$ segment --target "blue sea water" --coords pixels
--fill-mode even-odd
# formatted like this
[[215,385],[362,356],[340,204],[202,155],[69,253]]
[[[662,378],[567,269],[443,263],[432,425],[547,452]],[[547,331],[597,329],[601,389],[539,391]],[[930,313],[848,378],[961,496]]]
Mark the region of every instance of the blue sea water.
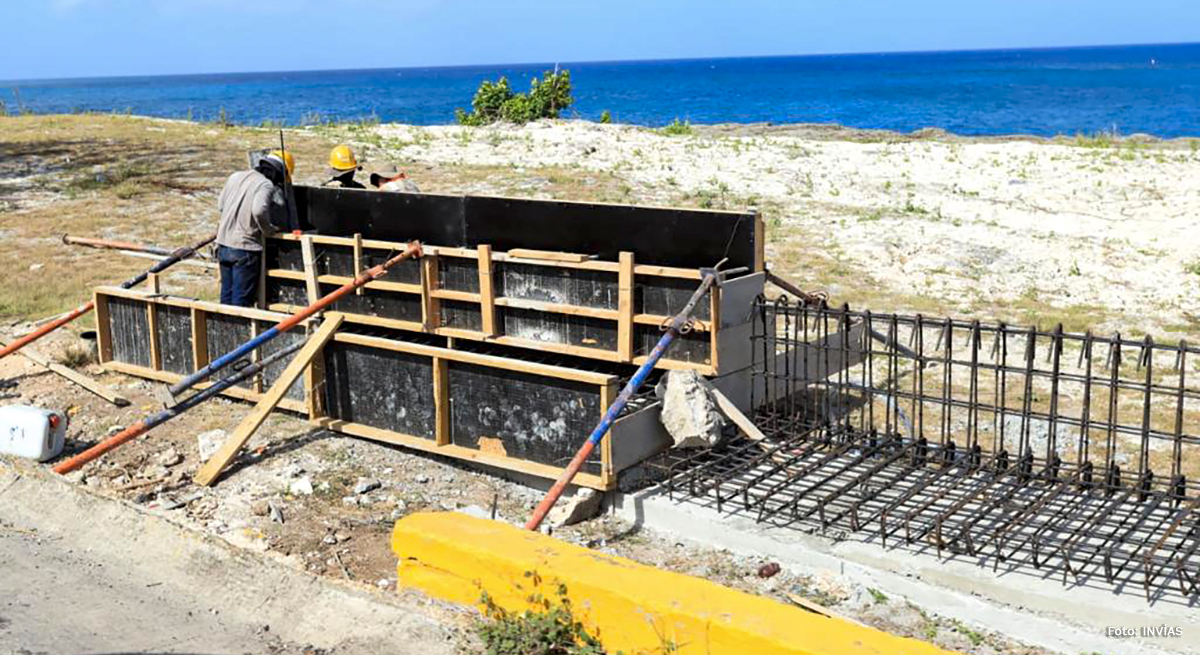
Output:
[[[1111,131],[1172,137],[1200,135],[1200,43],[1086,48],[572,63],[560,64],[571,71],[576,102],[566,116],[596,120],[605,109],[619,122],[657,126],[679,119],[699,123],[828,123],[903,131],[934,127],[965,135],[1035,134],[1044,136]],[[35,112],[112,111],[173,118],[215,119],[223,109],[230,121],[255,124],[267,120],[297,124],[317,120],[370,118],[423,125],[453,123],[455,107],[467,108],[480,81],[507,75],[518,91],[527,89],[529,79],[554,64],[199,75],[0,82],[0,97],[12,112],[21,106]]]

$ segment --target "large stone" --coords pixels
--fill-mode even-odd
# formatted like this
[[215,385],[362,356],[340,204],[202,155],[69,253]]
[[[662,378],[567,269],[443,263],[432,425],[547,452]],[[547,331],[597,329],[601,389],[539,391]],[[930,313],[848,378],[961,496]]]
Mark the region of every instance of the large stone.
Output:
[[695,371],[676,371],[666,373],[661,394],[663,402],[661,420],[677,448],[710,448],[721,440],[725,420],[712,397],[712,385]]
[[556,528],[572,525],[593,518],[599,514],[602,506],[603,494],[593,489],[585,488],[580,488],[573,495],[561,497],[547,517],[549,524]]
[[201,461],[207,461],[216,453],[227,438],[227,434],[225,430],[221,429],[215,429],[197,435],[198,449]]

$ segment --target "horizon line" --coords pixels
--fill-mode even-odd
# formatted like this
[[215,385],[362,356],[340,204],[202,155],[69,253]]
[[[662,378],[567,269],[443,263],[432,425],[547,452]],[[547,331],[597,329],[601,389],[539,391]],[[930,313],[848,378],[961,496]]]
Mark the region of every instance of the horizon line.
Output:
[[785,58],[847,57],[864,56],[960,54],[1027,51],[1081,50],[1115,48],[1148,47],[1166,47],[1200,45],[1200,41],[1180,42],[1130,43],[1055,46],[992,47],[978,48],[932,50],[911,50],[782,54],[735,55],[639,59],[607,59],[553,62],[547,61],[537,62],[419,65],[352,68],[305,69],[176,73],[106,75],[100,76],[33,78],[17,78],[0,80],[0,85],[8,86],[20,83],[33,83],[131,79],[280,74],[291,73],[335,73],[379,71],[525,67],[551,65],[558,66],[608,64],[631,64]]

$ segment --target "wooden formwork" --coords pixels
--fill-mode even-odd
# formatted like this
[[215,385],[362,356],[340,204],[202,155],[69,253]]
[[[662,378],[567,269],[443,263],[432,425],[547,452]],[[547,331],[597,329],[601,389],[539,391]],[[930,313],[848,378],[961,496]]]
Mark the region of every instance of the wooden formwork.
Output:
[[[361,293],[338,304],[349,322],[576,356],[608,362],[640,365],[661,335],[660,327],[681,309],[702,277],[699,270],[636,263],[634,252],[620,252],[617,261],[600,261],[578,254],[515,249],[496,253],[487,244],[472,248],[426,246],[422,260],[402,263],[385,280],[370,282]],[[280,235],[268,240],[263,290],[269,310],[293,311],[351,279],[362,270],[381,261],[404,244],[351,237]],[[722,371],[718,343],[722,326],[720,289],[715,287],[695,313],[691,332],[681,337],[658,366],[665,369],[693,369],[710,376]]]
[[[384,336],[343,331],[336,334],[280,404],[282,408],[307,415],[314,424],[339,432],[547,478],[556,478],[577,447],[616,396],[619,377],[605,373],[407,341],[403,331],[381,331]],[[110,370],[172,383],[288,315],[277,312],[231,306],[104,286],[95,292],[101,363]],[[627,440],[616,453],[611,433],[575,482],[600,490],[614,487],[618,471],[641,460],[656,445]],[[229,389],[228,396],[257,401],[287,363],[280,362],[243,386]],[[280,337],[274,349],[304,338],[308,324]]]

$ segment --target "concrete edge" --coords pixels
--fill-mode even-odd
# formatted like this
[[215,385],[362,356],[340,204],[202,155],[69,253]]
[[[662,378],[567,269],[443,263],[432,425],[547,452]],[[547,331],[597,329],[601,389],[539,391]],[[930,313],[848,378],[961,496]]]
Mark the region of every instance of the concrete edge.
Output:
[[806,655],[945,655],[946,651],[924,642],[890,635],[876,629],[814,614],[773,600],[736,591],[703,579],[666,571],[566,543],[540,533],[527,531],[502,523],[454,513],[414,513],[395,522],[393,548],[399,558],[398,577],[401,588],[416,589],[445,600],[478,607],[485,591],[494,603],[512,612],[528,610],[536,594],[554,599],[561,583],[577,617],[610,651],[621,650],[628,653],[660,652],[668,642],[676,646],[678,655],[740,653]]

